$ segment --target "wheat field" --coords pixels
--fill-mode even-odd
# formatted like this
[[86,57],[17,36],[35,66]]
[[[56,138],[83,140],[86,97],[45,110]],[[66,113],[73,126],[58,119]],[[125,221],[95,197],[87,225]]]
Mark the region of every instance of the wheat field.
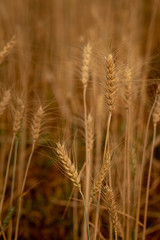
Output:
[[7,240],[73,240],[160,240],[160,34],[159,30],[160,14],[160,0],[118,0],[13,0],[0,1],[0,239]]

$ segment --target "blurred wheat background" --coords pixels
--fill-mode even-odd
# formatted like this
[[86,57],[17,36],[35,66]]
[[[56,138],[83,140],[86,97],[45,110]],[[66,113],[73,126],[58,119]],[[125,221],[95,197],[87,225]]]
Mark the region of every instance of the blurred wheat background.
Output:
[[118,0],[13,0],[0,1],[0,182],[0,239],[9,240],[13,239],[74,240],[82,239],[87,240],[118,240],[160,239],[160,85],[160,33],[159,29],[160,15],[160,5],[159,0]]

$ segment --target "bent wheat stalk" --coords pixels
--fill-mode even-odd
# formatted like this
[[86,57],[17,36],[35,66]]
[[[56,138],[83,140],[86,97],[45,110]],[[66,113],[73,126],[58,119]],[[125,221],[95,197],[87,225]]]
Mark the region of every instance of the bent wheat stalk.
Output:
[[64,145],[62,145],[59,143],[57,143],[57,146],[56,151],[62,163],[66,173],[69,178],[72,182],[75,187],[77,187],[81,195],[83,202],[85,215],[87,227],[87,231],[88,239],[89,240],[90,236],[89,235],[89,230],[88,219],[86,207],[85,202],[84,196],[82,192],[81,187],[80,178],[75,166],[71,161],[65,149]]

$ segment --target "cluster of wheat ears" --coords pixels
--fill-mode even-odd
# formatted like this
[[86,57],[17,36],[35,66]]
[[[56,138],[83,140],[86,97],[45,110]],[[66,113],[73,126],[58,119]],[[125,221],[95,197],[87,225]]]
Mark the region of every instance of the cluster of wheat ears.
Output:
[[[81,169],[78,169],[78,160],[73,161],[72,156],[67,149],[67,144],[63,141],[56,141],[54,148],[54,155],[57,164],[63,171],[66,176],[70,179],[74,186],[73,190],[77,192],[73,201],[82,203],[81,206],[85,211],[81,215],[83,220],[80,226],[82,239],[127,239],[141,239],[145,240],[147,233],[147,221],[151,180],[152,168],[153,164],[157,125],[160,120],[160,85],[157,84],[153,104],[147,117],[147,122],[143,119],[146,103],[143,95],[135,96],[134,91],[135,84],[132,71],[127,62],[120,73],[116,57],[112,53],[104,54],[102,61],[104,73],[104,77],[100,93],[94,89],[97,85],[92,84],[91,78],[94,78],[93,59],[94,46],[88,43],[83,50],[81,73],[81,79],[83,111],[82,123],[84,131],[85,147],[82,161],[83,163]],[[12,239],[17,240],[19,235],[20,222],[26,183],[35,148],[42,129],[42,121],[45,117],[45,108],[39,105],[33,116],[31,123],[32,145],[30,153],[27,161],[25,167],[23,179],[20,190],[17,195],[16,182],[16,175],[19,135],[21,134],[26,108],[23,99],[17,97],[14,113],[10,151],[3,167],[3,186],[0,195],[0,233],[3,239]],[[116,154],[116,146],[114,146],[115,131],[111,130],[117,126],[120,116],[114,115],[118,106],[122,107],[124,122],[123,128],[125,133],[123,141],[118,139],[116,141],[122,141],[121,145],[121,153]],[[12,89],[4,90],[0,103],[0,116],[3,115],[12,100]],[[0,52],[0,63],[2,63],[13,50],[16,46],[17,42],[15,35],[11,40]],[[91,106],[91,97],[90,93],[93,89],[97,93],[93,96],[97,106],[97,117]],[[136,144],[137,134],[142,134],[144,133],[144,137],[143,150]],[[143,191],[143,197],[144,205],[143,214],[141,208],[144,173],[146,169],[146,158],[147,160],[147,176],[145,172],[145,194]],[[103,234],[101,233],[102,215],[102,211],[105,214],[107,231]],[[101,117],[105,119],[104,134],[104,140],[102,141],[101,121]],[[5,217],[3,212],[5,203],[9,199],[8,212]],[[142,84],[144,94],[147,90],[142,78]],[[150,128],[153,129],[152,140],[149,137]],[[11,185],[8,189],[8,179],[11,178]],[[138,115],[137,123],[136,127],[133,122]],[[137,112],[136,105],[138,101],[140,105]],[[150,144],[149,153],[147,146],[150,140]],[[136,128],[137,133],[134,132]]]

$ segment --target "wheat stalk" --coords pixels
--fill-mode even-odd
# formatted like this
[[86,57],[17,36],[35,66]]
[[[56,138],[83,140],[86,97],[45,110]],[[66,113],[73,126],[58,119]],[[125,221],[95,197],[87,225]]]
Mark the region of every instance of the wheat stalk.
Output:
[[130,105],[131,101],[131,70],[127,67],[125,70],[125,88],[124,99],[126,107],[126,109],[128,109]]
[[82,197],[84,207],[86,223],[87,227],[87,231],[88,239],[89,240],[90,236],[89,235],[89,229],[87,213],[85,202],[84,196],[82,192],[81,187],[80,178],[75,166],[71,161],[65,149],[64,144],[57,143],[57,146],[56,151],[62,163],[66,173],[69,178],[72,182],[75,187],[77,187]]

